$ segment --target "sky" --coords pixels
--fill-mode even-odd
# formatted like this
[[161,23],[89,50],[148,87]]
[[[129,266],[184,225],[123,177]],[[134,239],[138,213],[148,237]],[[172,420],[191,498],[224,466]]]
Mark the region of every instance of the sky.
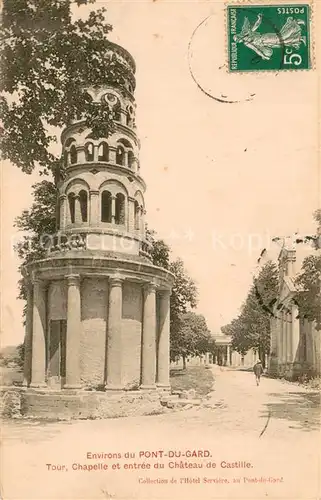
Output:
[[[197,283],[199,291],[198,312],[203,314],[212,333],[216,333],[236,316],[250,286],[260,252],[274,236],[288,236],[295,232],[312,233],[315,229],[312,213],[320,204],[320,169],[318,163],[318,102],[318,77],[315,70],[270,73],[228,74],[226,70],[226,43],[224,3],[219,1],[139,1],[115,2],[97,2],[107,7],[107,19],[114,27],[110,39],[126,48],[135,58],[137,66],[137,124],[141,145],[141,173],[147,184],[145,199],[148,225],[172,247],[172,258],[179,256],[183,259],[187,270]],[[22,311],[23,303],[17,299],[18,259],[11,247],[18,236],[13,220],[32,203],[31,186],[40,179],[36,173],[26,175],[7,162],[2,163],[1,255],[2,287],[1,345],[12,345],[23,341]],[[227,96],[234,103],[222,103],[208,96],[196,85],[195,81],[213,97]],[[88,9],[82,6],[75,14],[84,15]]]

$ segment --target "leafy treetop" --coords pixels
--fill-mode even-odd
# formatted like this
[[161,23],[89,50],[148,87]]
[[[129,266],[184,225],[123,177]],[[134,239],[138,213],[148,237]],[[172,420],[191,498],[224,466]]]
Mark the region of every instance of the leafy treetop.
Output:
[[41,173],[58,172],[62,166],[61,157],[51,153],[56,140],[55,127],[60,128],[76,119],[83,119],[86,127],[103,137],[108,137],[114,130],[113,118],[107,104],[97,106],[86,90],[86,86],[108,82],[122,87],[133,76],[130,67],[122,63],[116,53],[111,50],[114,45],[106,38],[112,27],[105,20],[105,8],[90,12],[87,19],[72,20],[71,4],[85,5],[96,0],[79,0],[75,2],[68,0],[4,0],[2,14],[1,54],[0,67],[2,77],[0,84],[2,95],[0,102],[0,110],[2,121],[1,133],[2,158],[7,159],[27,173],[31,173],[37,165]]

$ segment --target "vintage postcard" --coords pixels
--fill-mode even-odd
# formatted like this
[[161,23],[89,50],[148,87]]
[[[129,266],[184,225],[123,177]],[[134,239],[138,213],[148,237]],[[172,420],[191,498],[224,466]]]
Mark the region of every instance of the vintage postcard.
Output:
[[3,0],[1,7],[1,327],[0,373],[1,429],[0,495],[3,500],[101,500],[195,500],[320,499],[320,433],[321,233],[320,135],[321,7],[317,1],[249,0],[230,1],[162,0]]

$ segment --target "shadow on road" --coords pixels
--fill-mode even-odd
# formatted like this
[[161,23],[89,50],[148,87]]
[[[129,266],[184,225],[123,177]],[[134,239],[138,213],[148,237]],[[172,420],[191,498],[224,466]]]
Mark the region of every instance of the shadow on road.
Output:
[[288,392],[287,394],[281,393],[269,393],[270,397],[279,399],[280,400],[266,404],[267,411],[262,414],[262,418],[266,418],[269,413],[272,420],[274,418],[287,420],[293,424],[288,427],[308,431],[320,430],[320,393],[316,392],[311,393],[293,392]]

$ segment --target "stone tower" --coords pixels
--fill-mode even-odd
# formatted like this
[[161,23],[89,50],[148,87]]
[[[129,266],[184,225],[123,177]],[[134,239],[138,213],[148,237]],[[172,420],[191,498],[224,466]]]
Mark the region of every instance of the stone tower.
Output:
[[59,231],[51,240],[46,258],[31,263],[25,270],[28,292],[25,347],[26,351],[24,376],[27,387],[61,390],[103,388],[109,391],[135,389],[151,390],[169,387],[169,302],[173,277],[170,272],[151,264],[150,247],[145,235],[145,210],[144,195],[146,186],[140,172],[139,145],[135,124],[135,63],[131,55],[119,45],[111,44],[111,50],[120,63],[130,70],[126,87],[106,84],[88,90],[96,103],[107,103],[115,121],[115,131],[110,137],[93,137],[82,121],[74,122],[63,130],[61,138],[66,170],[66,175],[59,187]]

